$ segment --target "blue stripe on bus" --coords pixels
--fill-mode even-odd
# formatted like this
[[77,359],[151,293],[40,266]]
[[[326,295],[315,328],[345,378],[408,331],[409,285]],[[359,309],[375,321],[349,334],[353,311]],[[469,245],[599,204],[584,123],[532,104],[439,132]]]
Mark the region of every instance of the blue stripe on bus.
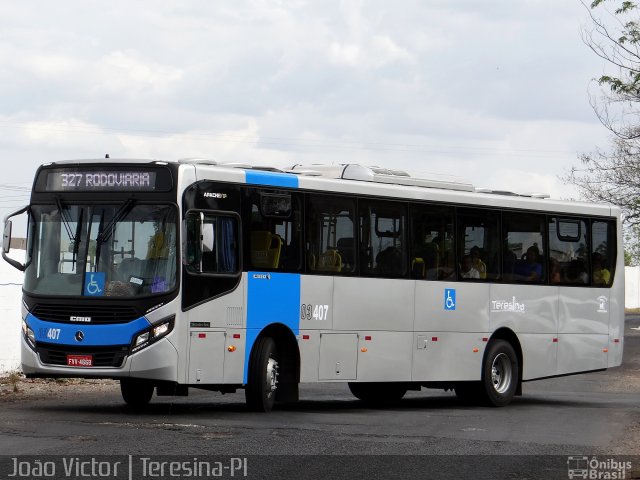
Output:
[[246,170],[246,184],[265,185],[279,187],[298,188],[298,175],[275,172],[264,171]]
[[[135,334],[149,327],[150,323],[143,317],[127,323],[98,325],[94,324],[66,324],[50,322],[41,320],[29,313],[26,318],[26,323],[34,332],[37,342],[75,346],[96,346],[129,345]],[[84,334],[83,340],[79,343],[75,337],[78,330]]]
[[299,332],[301,278],[299,274],[292,274],[265,272],[248,272],[247,321],[246,346],[244,376],[244,381],[246,385],[248,377],[249,357],[256,339],[262,330],[270,324],[279,323],[287,326],[296,337]]

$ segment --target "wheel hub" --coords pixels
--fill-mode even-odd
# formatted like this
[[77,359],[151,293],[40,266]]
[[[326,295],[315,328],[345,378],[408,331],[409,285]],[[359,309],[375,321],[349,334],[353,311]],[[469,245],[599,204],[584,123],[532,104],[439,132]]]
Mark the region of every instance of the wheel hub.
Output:
[[279,373],[278,372],[278,362],[274,359],[270,357],[267,363],[267,373],[266,377],[267,389],[267,398],[271,398],[274,393],[277,389],[278,377]]
[[508,356],[504,353],[500,353],[493,359],[491,370],[491,377],[493,386],[496,392],[502,394],[506,392],[510,388],[512,380],[512,367]]

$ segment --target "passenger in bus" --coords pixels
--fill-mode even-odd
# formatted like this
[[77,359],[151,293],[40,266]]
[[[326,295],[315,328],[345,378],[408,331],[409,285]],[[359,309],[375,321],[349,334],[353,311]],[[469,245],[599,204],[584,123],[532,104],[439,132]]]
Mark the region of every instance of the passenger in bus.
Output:
[[503,261],[503,273],[504,277],[507,281],[511,281],[513,278],[515,267],[518,261],[517,258],[517,254],[506,246],[505,246],[504,250]]
[[519,279],[528,282],[539,282],[542,278],[542,265],[540,261],[540,255],[537,245],[534,245],[528,248],[523,262],[517,263],[515,272]]
[[392,246],[390,246],[377,254],[376,261],[377,269],[379,273],[389,275],[398,275],[403,274],[403,257],[400,249]]
[[420,269],[424,272],[417,278],[426,278],[430,280],[434,280],[438,279],[438,273],[440,254],[440,250],[438,244],[434,240],[430,241],[426,241],[415,249],[417,257],[423,260]]
[[550,282],[553,284],[557,284],[561,283],[561,270],[557,260],[554,258],[550,258]]
[[480,251],[479,247],[475,246],[470,249],[470,254],[472,261],[473,267],[478,271],[480,279],[486,279],[487,269],[486,265],[481,258]]
[[595,285],[604,286],[609,285],[611,276],[610,271],[604,267],[603,263],[603,259],[602,255],[596,252],[592,257],[593,281]]
[[472,259],[470,255],[463,255],[462,262],[460,270],[460,277],[463,279],[480,279],[480,274],[477,269],[474,268]]
[[584,260],[582,258],[578,258],[571,261],[568,266],[565,273],[565,277],[566,283],[579,284],[587,284],[589,280]]

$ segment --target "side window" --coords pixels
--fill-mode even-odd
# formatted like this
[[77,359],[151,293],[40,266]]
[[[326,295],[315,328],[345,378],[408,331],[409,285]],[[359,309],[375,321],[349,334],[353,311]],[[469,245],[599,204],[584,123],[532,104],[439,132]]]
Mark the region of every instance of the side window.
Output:
[[408,254],[406,242],[406,205],[395,202],[361,201],[359,205],[360,219],[360,266],[362,274],[385,276],[403,276],[407,274],[408,264]]
[[239,268],[238,235],[238,222],[236,217],[203,212],[191,212],[186,216],[187,238],[187,243],[185,263],[188,271],[192,272],[214,274],[236,274]]
[[353,198],[318,195],[310,195],[307,200],[306,223],[306,257],[308,269],[314,272],[321,272],[337,274],[348,274],[355,271],[356,250],[355,239],[355,222],[356,202]]
[[591,247],[592,282],[594,286],[606,287],[612,284],[613,277],[616,260],[616,238],[615,223],[610,221],[593,221],[591,227],[592,236]]
[[412,205],[410,217],[411,227],[411,259],[410,264],[411,274],[413,278],[432,280],[446,280],[455,279],[456,273],[455,264],[453,208],[427,205]]
[[249,189],[246,208],[250,208],[248,215],[249,221],[245,241],[245,256],[248,269],[267,270],[278,270],[288,272],[301,272],[302,262],[301,250],[302,240],[301,224],[302,204],[301,196],[292,192],[255,189]]
[[503,272],[504,280],[512,282],[539,283],[546,281],[546,271],[544,245],[545,217],[540,215],[517,213],[504,213],[503,218],[503,233],[504,237],[503,254]]
[[550,217],[549,222],[549,268],[550,280],[552,284],[578,285],[586,285],[590,283],[589,262],[587,223],[582,219],[559,217]]
[[458,210],[457,223],[458,247],[459,251],[458,262],[459,279],[494,280],[499,279],[500,264],[499,213],[488,210],[463,208]]

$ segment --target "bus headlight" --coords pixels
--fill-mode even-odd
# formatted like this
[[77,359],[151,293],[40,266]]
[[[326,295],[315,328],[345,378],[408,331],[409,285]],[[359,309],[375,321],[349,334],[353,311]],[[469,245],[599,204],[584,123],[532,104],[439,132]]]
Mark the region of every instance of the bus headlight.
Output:
[[36,341],[35,339],[35,335],[33,331],[27,324],[25,320],[22,320],[22,328],[23,334],[28,343],[31,347],[31,348],[35,349],[35,345]]
[[153,335],[154,337],[158,337],[163,336],[167,334],[170,328],[170,326],[169,322],[165,322],[153,328]]
[[137,336],[135,341],[135,345],[133,346],[137,346],[145,343],[149,340],[150,332],[146,332]]
[[173,329],[175,319],[175,315],[172,315],[161,320],[152,325],[151,327],[138,334],[134,337],[131,349],[131,353],[135,353],[140,350],[154,343],[169,334]]

